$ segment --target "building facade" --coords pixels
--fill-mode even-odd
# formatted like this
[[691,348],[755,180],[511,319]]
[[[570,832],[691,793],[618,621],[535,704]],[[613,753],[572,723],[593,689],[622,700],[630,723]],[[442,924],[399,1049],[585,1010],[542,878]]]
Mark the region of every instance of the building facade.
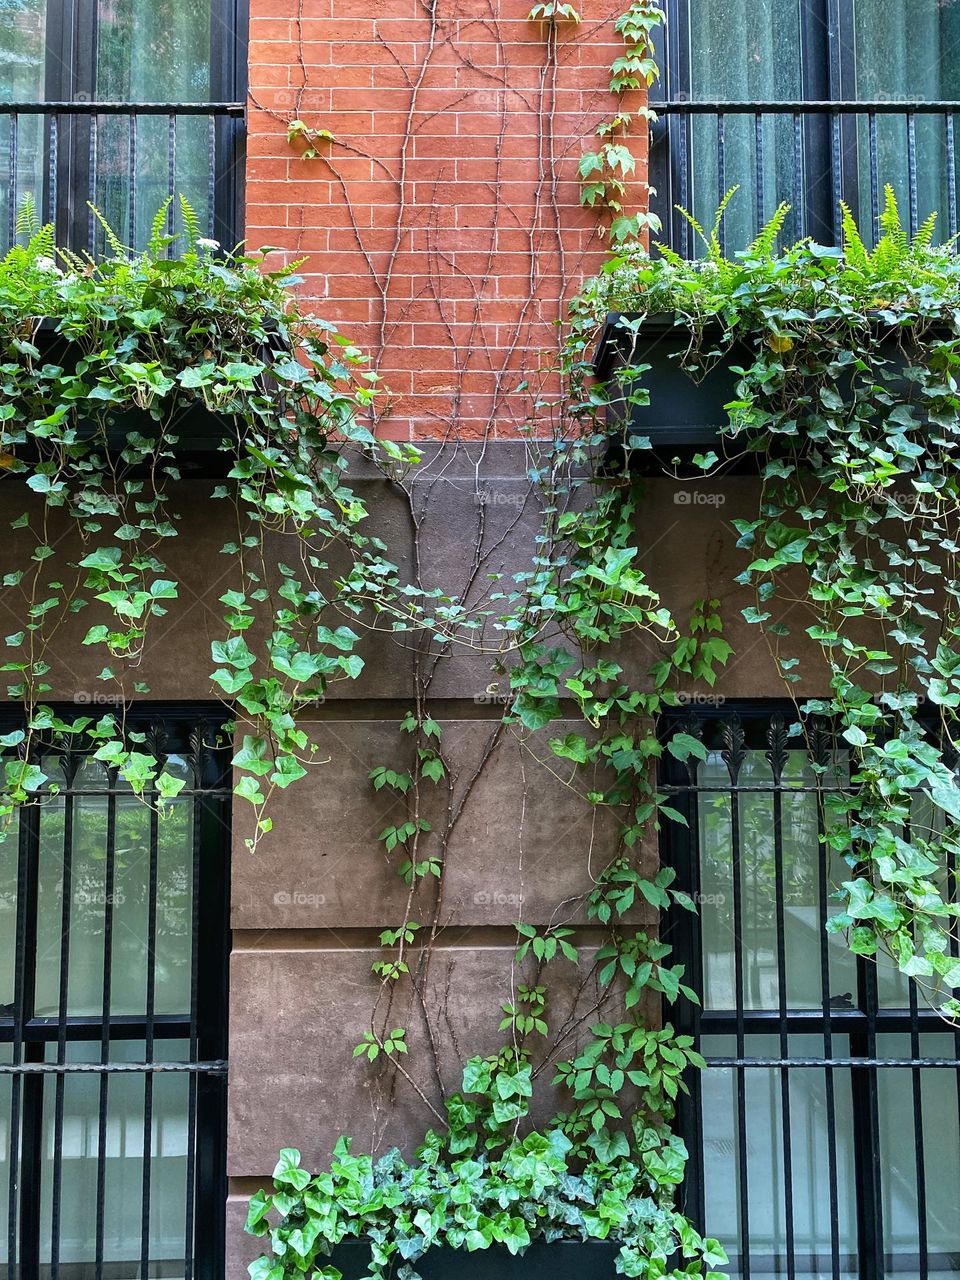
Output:
[[[425,999],[435,1018],[436,1087],[453,1088],[464,1055],[494,1049],[516,944],[515,919],[549,926],[557,902],[590,890],[590,856],[611,857],[617,840],[545,765],[501,728],[509,685],[475,652],[428,658],[387,634],[365,642],[366,672],[318,705],[309,733],[322,766],[274,804],[274,832],[251,854],[245,815],[231,817],[230,754],[215,737],[228,712],[208,680],[223,540],[207,477],[185,469],[185,520],[172,561],[182,592],[142,659],[151,700],[132,699],[134,720],[188,783],[163,825],[106,770],[64,754],[60,796],[22,818],[0,854],[0,1273],[13,1277],[239,1276],[260,1245],[242,1232],[248,1198],[267,1181],[281,1147],[295,1146],[318,1169],[342,1132],[366,1151],[413,1144],[432,1121],[421,1097],[352,1059],[377,995],[378,935],[402,917],[405,887],[388,869],[377,836],[408,813],[402,799],[372,787],[370,772],[405,750],[397,728],[412,704],[428,706],[456,769],[432,822],[445,831],[446,875]],[[616,4],[601,3],[576,22],[533,21],[518,0],[98,0],[20,0],[0,8],[0,233],[8,244],[25,195],[74,247],[104,248],[90,200],[130,245],[140,243],[164,194],[182,189],[220,244],[269,245],[302,276],[301,295],[369,354],[382,380],[381,434],[422,444],[425,467],[406,490],[359,466],[356,483],[399,564],[423,585],[478,600],[490,575],[520,573],[535,553],[540,512],[527,475],[540,372],[552,367],[566,301],[606,257],[602,215],[581,203],[578,161],[611,111],[609,66],[623,51]],[[704,1001],[681,1016],[709,1059],[680,1115],[691,1160],[684,1196],[689,1214],[729,1248],[734,1276],[946,1276],[960,1269],[960,1041],[892,969],[858,960],[822,928],[831,909],[808,752],[779,741],[783,688],[774,657],[740,616],[749,604],[733,520],[756,505],[757,481],[732,475],[687,484],[652,478],[639,537],[670,609],[686,617],[699,599],[718,598],[735,655],[713,687],[693,684],[682,693],[710,751],[696,775],[665,767],[663,780],[691,820],[647,852],[675,867],[701,914],[664,922]],[[749,239],[783,199],[793,206],[786,234],[837,243],[840,196],[869,222],[891,181],[914,229],[932,207],[956,235],[960,4],[934,0],[667,0],[649,144],[638,114],[628,200],[643,204],[650,181],[665,240],[687,256],[697,248],[676,203],[706,223],[729,186],[741,185],[723,232],[731,249]],[[98,707],[97,664],[68,619],[50,656],[55,702]],[[410,996],[399,995],[396,1022],[411,1026],[412,1056],[431,1053]],[[640,641],[622,659],[638,672],[657,655]],[[22,536],[1,520],[0,570]],[[801,693],[818,694],[818,657],[812,654]],[[584,948],[597,942],[583,914],[572,921]],[[23,498],[0,489],[0,510],[19,513]]]

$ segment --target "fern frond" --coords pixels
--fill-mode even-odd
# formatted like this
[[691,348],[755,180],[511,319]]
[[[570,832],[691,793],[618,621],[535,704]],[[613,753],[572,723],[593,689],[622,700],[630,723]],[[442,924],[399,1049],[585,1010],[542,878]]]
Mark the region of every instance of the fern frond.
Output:
[[871,267],[871,259],[869,251],[864,243],[855,218],[853,212],[845,202],[841,200],[843,248],[847,264],[861,273],[869,274]]
[[105,217],[95,205],[88,201],[88,206],[103,229],[107,242],[116,258],[124,259],[129,256],[128,249],[123,244]]
[[665,260],[675,267],[682,269],[688,265],[681,255],[670,247],[658,241],[655,246]]
[[203,238],[203,231],[198,216],[186,196],[179,194],[179,201],[187,243],[188,252],[195,250],[197,240]]
[[938,215],[935,210],[925,221],[919,229],[913,240],[912,248],[921,250],[929,248],[931,246],[935,230]]
[[884,208],[880,215],[880,224],[883,231],[898,248],[905,250],[909,247],[907,235],[903,227],[895,192],[891,184],[885,184],[885,201]]
[[26,193],[23,198],[16,214],[15,235],[18,240],[22,236],[33,237],[40,228],[35,199],[31,193]]
[[749,256],[771,257],[775,251],[776,243],[790,210],[791,206],[785,202],[781,202],[772,216],[749,247]]
[[716,212],[710,238],[710,256],[717,266],[721,266],[725,262],[719,237],[719,230],[728,205],[740,188],[739,183],[729,189],[724,196]]
[[164,249],[170,244],[173,238],[165,232],[170,207],[174,197],[170,194],[162,202],[152,222],[150,236],[148,242],[148,252],[154,258],[159,258],[162,254]]
[[679,213],[694,230],[706,248],[709,250],[710,243],[703,228],[697,219],[689,212],[681,206],[674,206]]

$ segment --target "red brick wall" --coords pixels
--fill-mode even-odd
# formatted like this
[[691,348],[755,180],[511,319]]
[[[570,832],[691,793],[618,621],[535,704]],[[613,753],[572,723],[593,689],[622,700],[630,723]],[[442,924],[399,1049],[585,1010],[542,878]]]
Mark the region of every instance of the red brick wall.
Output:
[[[306,259],[304,291],[324,314],[370,351],[389,391],[381,431],[396,438],[511,435],[530,409],[515,387],[555,348],[561,296],[600,261],[599,215],[579,207],[578,157],[592,146],[594,128],[617,105],[607,90],[609,61],[623,51],[610,22],[623,7],[617,0],[585,1],[583,24],[559,28],[555,59],[547,55],[547,28],[526,19],[533,0],[252,0],[250,28],[250,132],[247,175],[247,238],[251,247],[269,243]],[[286,139],[286,125],[294,117],[337,136],[306,161]]]

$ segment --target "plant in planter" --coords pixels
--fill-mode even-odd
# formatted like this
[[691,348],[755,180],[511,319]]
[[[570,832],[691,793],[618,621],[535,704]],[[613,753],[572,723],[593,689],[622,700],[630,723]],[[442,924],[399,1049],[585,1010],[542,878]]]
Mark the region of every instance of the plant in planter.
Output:
[[[716,234],[704,236],[707,257],[691,264],[668,252],[654,261],[638,248],[617,257],[580,297],[572,349],[577,378],[585,375],[589,337],[612,309],[633,314],[624,329],[632,336],[642,333],[645,314],[671,312],[686,344],[678,365],[694,380],[725,365],[729,399],[718,414],[721,444],[729,454],[748,449],[756,459],[762,487],[756,518],[736,522],[749,558],[741,580],[757,597],[744,616],[766,632],[789,693],[801,676],[790,623],[773,612],[778,598],[798,602],[801,631],[824,656],[825,696],[807,701],[797,714],[827,716],[850,760],[849,787],[830,807],[827,841],[850,867],[830,928],[846,933],[854,952],[868,957],[882,950],[949,1020],[960,1017],[955,866],[960,825],[960,794],[954,776],[956,715],[960,705],[957,553],[960,536],[960,399],[957,380],[960,267],[952,246],[935,246],[933,216],[911,240],[903,228],[893,193],[888,188],[877,245],[869,250],[848,210],[840,250],[805,242],[780,252],[776,247],[782,209],[756,242],[734,260],[723,258]],[[616,374],[612,398],[645,406],[644,367],[628,358]],[[604,434],[589,415],[604,395],[592,392],[579,400],[585,439],[595,444]],[[652,446],[632,431],[624,442],[616,425],[621,465]],[[703,472],[721,465],[713,449],[691,460]]]
[[[99,264],[56,250],[51,227],[35,228],[27,208],[18,227],[21,240],[0,263],[0,310],[4,323],[3,388],[0,403],[0,463],[4,486],[24,500],[24,512],[11,521],[22,562],[5,564],[4,603],[25,622],[5,639],[9,695],[24,704],[24,728],[4,736],[0,816],[34,800],[47,781],[37,751],[38,735],[59,736],[115,768],[145,800],[162,804],[184,784],[167,775],[142,742],[125,731],[124,700],[149,693],[135,673],[152,620],[163,616],[179,593],[165,556],[180,519],[176,500],[184,455],[182,435],[204,421],[220,479],[209,500],[223,502],[234,537],[224,545],[223,635],[212,644],[212,685],[249,725],[236,759],[236,794],[255,805],[258,836],[270,828],[263,810],[271,793],[306,775],[312,759],[295,720],[299,709],[314,704],[332,680],[356,678],[363,666],[352,621],[416,618],[421,607],[412,594],[397,595],[395,571],[381,543],[363,534],[364,507],[345,480],[344,444],[365,450],[391,473],[415,462],[415,451],[375,441],[361,419],[373,396],[375,379],[357,348],[294,303],[292,270],[267,271],[263,253],[231,256],[203,237],[189,204],[182,204],[188,242],[179,257],[164,231],[169,201],[158,212],[146,252],[130,254],[108,228],[112,257]],[[86,610],[93,616],[82,645],[105,656],[99,679],[121,710],[98,718],[60,715],[48,704],[51,645],[67,619]],[[264,548],[274,533],[289,547],[288,565]],[[64,562],[64,535],[71,526],[80,548]],[[330,556],[339,548],[340,568],[330,569]]]

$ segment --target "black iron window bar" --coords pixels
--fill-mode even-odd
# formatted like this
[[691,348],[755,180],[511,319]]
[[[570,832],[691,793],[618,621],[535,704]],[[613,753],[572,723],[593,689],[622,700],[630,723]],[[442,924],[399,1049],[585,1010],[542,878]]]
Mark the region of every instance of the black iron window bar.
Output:
[[[665,1011],[705,1055],[708,1073],[725,1069],[733,1074],[735,1098],[733,1170],[737,1186],[737,1267],[744,1280],[757,1273],[794,1276],[810,1272],[840,1280],[852,1270],[864,1280],[876,1280],[902,1270],[926,1280],[933,1273],[960,1270],[960,1250],[955,1239],[949,1256],[932,1257],[928,1245],[928,1151],[943,1143],[951,1154],[960,1150],[960,1035],[918,999],[916,984],[910,982],[905,1007],[888,1007],[881,1002],[875,962],[856,959],[856,991],[838,999],[831,991],[831,963],[826,922],[835,909],[824,848],[826,795],[844,790],[836,768],[842,746],[827,723],[813,719],[804,724],[802,736],[789,736],[787,727],[798,722],[795,707],[772,710],[753,704],[667,718],[662,728],[665,739],[678,730],[697,737],[722,764],[726,777],[712,785],[703,783],[697,758],[682,764],[665,753],[660,787],[689,824],[665,823],[663,858],[678,871],[678,885],[699,902],[701,894],[700,810],[719,798],[727,807],[731,871],[734,1008],[678,1006]],[[816,808],[817,838],[808,852],[815,870],[819,944],[808,958],[820,988],[819,1008],[791,1007],[788,996],[784,839],[784,806],[787,796],[810,796]],[[749,1007],[746,997],[744,931],[748,923],[740,810],[755,796],[767,797],[772,813],[775,961],[778,996],[775,1009]],[[798,1190],[793,1184],[794,1140],[791,1112],[793,1072],[823,1073],[830,1219],[829,1238],[822,1241],[825,1263],[798,1250],[793,1229]],[[885,1245],[883,1211],[885,1180],[894,1176],[880,1153],[880,1072],[910,1073],[915,1191],[916,1255],[893,1254]],[[778,1078],[782,1182],[783,1251],[772,1258],[760,1253],[751,1236],[751,1117],[748,1105],[748,1075],[762,1069]],[[838,1085],[848,1071],[856,1168],[856,1259],[841,1254]],[[689,1098],[681,1099],[680,1119],[691,1157],[686,1186],[686,1208],[706,1231],[703,1087],[701,1075],[692,1073]],[[695,990],[704,991],[703,937],[699,917],[678,909],[669,916],[667,932]],[[958,1110],[933,1132],[926,1132],[923,1110],[923,1075],[930,1069],[956,1074]],[[807,786],[784,775],[790,752],[799,752],[821,771]],[[762,753],[770,776],[759,784],[743,780],[748,752]],[[791,1053],[791,1039],[797,1035],[821,1037],[822,1055]],[[891,1034],[909,1038],[909,1054],[891,1057],[879,1051]],[[774,1037],[779,1051],[761,1056],[747,1051],[756,1036]],[[957,867],[952,859],[947,869],[947,891],[957,901]],[[715,1037],[723,1037],[735,1045],[734,1054],[709,1052]],[[927,1046],[933,1036],[943,1050],[933,1055],[921,1053],[921,1036]]]
[[[869,236],[882,208],[884,183],[892,180],[906,197],[905,217],[913,234],[933,209],[920,208],[921,167],[938,166],[945,205],[938,209],[946,239],[958,234],[957,150],[956,125],[960,101],[894,102],[839,100],[736,103],[674,99],[649,104],[658,117],[651,134],[651,181],[656,190],[652,211],[661,218],[663,239],[686,258],[700,253],[693,230],[674,206],[692,210],[700,193],[711,210],[717,207],[732,184],[752,186],[753,204],[749,220],[754,236],[784,200],[793,207],[786,238],[793,240],[808,236],[825,243],[839,243],[841,199],[859,214]],[[700,192],[705,158],[715,177],[715,190]],[[723,222],[718,233],[725,253],[745,246],[729,243]],[[892,144],[891,130],[896,130],[896,159],[891,169],[888,153]],[[918,144],[918,127],[930,126],[937,134],[933,140],[926,134]],[[729,157],[735,131],[736,161]]]
[[[6,1265],[0,1272],[11,1279],[176,1274],[190,1280],[213,1280],[223,1275],[223,1207],[225,1202],[226,996],[228,945],[230,753],[223,739],[221,710],[212,708],[209,718],[179,711],[128,719],[128,729],[145,735],[146,749],[176,763],[187,779],[176,803],[188,806],[182,854],[185,878],[176,891],[189,902],[182,963],[190,968],[182,1010],[158,1012],[158,944],[162,939],[162,818],[121,786],[115,768],[104,768],[98,783],[77,777],[86,757],[55,740],[34,743],[35,756],[59,789],[20,811],[17,834],[0,846],[0,857],[16,857],[16,956],[12,1005],[0,1006],[0,1083],[10,1077],[7,1209]],[[78,883],[77,825],[93,803],[102,819],[102,915],[98,923],[100,963],[99,1013],[71,1013],[71,928]],[[132,1075],[143,1081],[140,1145],[139,1227],[123,1261],[109,1257],[107,1220],[118,1211],[108,1192],[109,1129],[130,1128],[111,1113],[111,1082]],[[146,902],[146,935],[140,943],[145,981],[140,1012],[115,1013],[111,989],[117,982],[118,881],[131,854],[119,845],[124,809],[136,804],[143,812],[138,830],[145,832],[140,889]],[[83,1240],[82,1256],[62,1250],[63,1221],[72,1208],[65,1196],[65,1113],[68,1091],[90,1076],[97,1078],[96,1127],[96,1155],[90,1157],[89,1181],[95,1184],[95,1212]],[[186,1078],[185,1152],[174,1200],[184,1205],[181,1257],[151,1258],[151,1225],[161,1221],[170,1236],[169,1186],[158,1194],[152,1184],[159,1129],[155,1117],[156,1090],[169,1073]],[[60,881],[57,956],[45,958],[58,967],[56,1016],[37,1016],[41,845],[46,817],[56,805]]]
[[[147,215],[140,207],[139,195],[144,182],[144,162],[149,155],[152,171],[159,165],[165,169],[160,180],[151,183],[151,195],[157,207],[165,196],[181,193],[204,210],[207,235],[230,249],[239,239],[241,212],[245,108],[243,102],[155,103],[83,101],[0,103],[0,172],[6,169],[7,192],[6,225],[0,227],[0,235],[8,246],[15,242],[17,216],[26,194],[40,195],[36,202],[42,220],[55,223],[58,242],[76,251],[96,253],[104,237],[90,205],[101,205],[102,184],[108,176],[119,193],[119,205],[124,216],[119,238],[135,248],[144,241],[154,209]],[[183,154],[183,130],[194,120],[206,121],[204,176],[197,171],[184,176],[178,165],[178,154]],[[22,168],[35,162],[36,129],[23,141],[25,122],[42,120],[39,193],[25,190]],[[146,149],[143,140],[145,119],[162,121],[162,154],[158,158],[156,130],[152,130]],[[171,207],[167,229],[174,229],[176,211]],[[197,134],[191,138],[196,153]]]

